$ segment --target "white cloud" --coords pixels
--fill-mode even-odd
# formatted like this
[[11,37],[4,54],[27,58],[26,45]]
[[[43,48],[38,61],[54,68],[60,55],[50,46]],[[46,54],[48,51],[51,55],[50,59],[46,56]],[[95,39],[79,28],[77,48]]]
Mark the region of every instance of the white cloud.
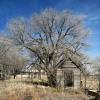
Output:
[[90,21],[95,21],[96,22],[100,21],[100,15],[94,15],[84,14],[80,14],[78,17],[81,19],[86,19]]
[[87,14],[81,14],[78,16],[80,19],[84,19],[88,18],[88,15]]

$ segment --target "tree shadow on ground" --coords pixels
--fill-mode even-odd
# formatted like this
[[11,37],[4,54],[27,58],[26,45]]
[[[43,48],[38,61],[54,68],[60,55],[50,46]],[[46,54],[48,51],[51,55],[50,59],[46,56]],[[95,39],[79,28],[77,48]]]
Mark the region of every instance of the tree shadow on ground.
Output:
[[49,86],[48,82],[46,81],[25,81],[23,82],[27,84],[40,85],[45,86]]

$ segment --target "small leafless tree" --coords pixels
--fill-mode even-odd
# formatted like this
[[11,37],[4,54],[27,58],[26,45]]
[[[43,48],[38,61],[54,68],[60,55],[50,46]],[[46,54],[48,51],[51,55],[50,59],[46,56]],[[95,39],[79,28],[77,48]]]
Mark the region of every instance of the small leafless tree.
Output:
[[99,83],[99,91],[100,89],[100,57],[95,58],[92,62],[92,67],[94,71],[95,75],[96,73],[98,77],[97,76]]
[[2,38],[0,38],[0,69],[1,69],[3,74],[13,74],[14,76],[15,77],[19,70],[20,71],[22,69],[25,64],[25,58],[22,57],[18,52],[18,48],[17,48],[13,45],[12,44],[10,40],[4,37]]
[[5,74],[9,73],[8,72],[8,66],[6,64],[8,60],[7,58],[7,54],[9,50],[9,45],[8,47],[7,41],[5,41],[3,37],[0,37],[0,70],[3,77],[1,78],[5,78]]
[[14,77],[15,80],[16,75],[21,73],[22,70],[25,66],[26,68],[26,59],[22,57],[19,53],[14,51],[15,52],[11,51],[13,52],[9,52],[8,59],[11,73]]
[[88,34],[87,28],[84,26],[82,18],[81,18],[78,16],[73,14],[72,12],[66,11],[59,12],[54,9],[45,9],[45,10],[41,12],[38,14],[33,14],[29,20],[23,18],[19,18],[13,19],[7,24],[10,32],[10,33],[14,34],[12,35],[14,42],[17,44],[15,45],[20,45],[27,49],[32,53],[33,53],[34,57],[33,59],[35,59],[38,65],[39,61],[40,62],[42,66],[39,67],[47,73],[47,75],[48,81],[50,86],[56,86],[57,84],[56,78],[57,74],[57,69],[62,67],[65,63],[66,61],[71,60],[72,60],[73,57],[73,60],[77,61],[77,58],[80,59],[80,54],[81,56],[80,49],[82,49],[86,45],[84,41]]

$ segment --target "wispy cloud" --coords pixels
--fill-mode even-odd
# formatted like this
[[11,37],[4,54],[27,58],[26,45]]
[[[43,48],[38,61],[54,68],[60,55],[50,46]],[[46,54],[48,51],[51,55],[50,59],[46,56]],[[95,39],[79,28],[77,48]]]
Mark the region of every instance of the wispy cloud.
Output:
[[95,15],[86,14],[82,13],[84,14],[80,14],[78,17],[81,19],[87,20],[86,21],[87,25],[88,23],[92,25],[95,24],[99,24],[100,22],[100,15],[94,14]]
[[94,15],[84,14],[80,14],[78,17],[81,19],[86,19],[90,21],[99,21],[100,19],[100,15]]
[[81,19],[84,19],[88,18],[88,15],[84,14],[80,14],[78,17]]
[[89,20],[96,21],[96,20],[100,20],[100,16],[90,16]]
[[90,16],[88,17],[88,21],[89,21],[95,24],[99,24],[100,22],[100,15],[93,15],[95,16]]

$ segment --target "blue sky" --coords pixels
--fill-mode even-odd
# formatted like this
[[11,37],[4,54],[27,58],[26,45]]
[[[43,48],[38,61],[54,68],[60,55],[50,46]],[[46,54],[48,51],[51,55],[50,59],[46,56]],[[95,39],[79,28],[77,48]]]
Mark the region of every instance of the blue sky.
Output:
[[86,26],[90,28],[91,29],[91,33],[89,34],[91,34],[88,39],[87,42],[89,42],[90,48],[88,49],[86,49],[86,53],[91,57],[94,58],[92,57],[100,56],[100,42],[99,44],[100,38],[100,0],[0,0],[0,30],[2,33],[5,29],[6,23],[12,18],[13,18],[17,16],[22,16],[27,17],[31,15],[32,15],[32,13],[41,11],[42,10],[46,8],[54,8],[59,10],[63,10],[67,9],[71,10],[77,14],[79,14],[83,17],[85,18],[85,22]]

